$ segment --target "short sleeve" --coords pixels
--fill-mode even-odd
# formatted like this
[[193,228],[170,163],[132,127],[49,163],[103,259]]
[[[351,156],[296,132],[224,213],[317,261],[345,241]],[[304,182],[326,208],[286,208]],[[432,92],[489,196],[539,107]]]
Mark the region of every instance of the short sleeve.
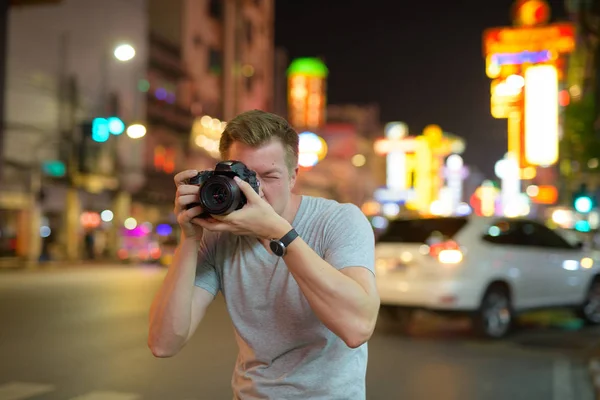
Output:
[[195,286],[201,287],[209,292],[214,296],[220,291],[220,281],[216,266],[216,248],[218,236],[211,232],[204,232],[203,236],[199,243],[195,280]]
[[374,274],[374,263],[375,259],[374,252],[374,232],[367,218],[358,207],[353,204],[343,204],[331,215],[331,219],[327,225],[324,235],[325,246],[324,259],[331,265],[339,270],[348,267],[357,266],[367,268]]

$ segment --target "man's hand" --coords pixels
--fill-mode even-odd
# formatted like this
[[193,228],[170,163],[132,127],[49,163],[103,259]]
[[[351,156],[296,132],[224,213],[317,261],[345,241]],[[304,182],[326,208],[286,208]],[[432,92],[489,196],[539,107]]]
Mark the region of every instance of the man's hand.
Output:
[[239,235],[249,235],[264,239],[278,238],[284,235],[291,229],[291,225],[282,217],[275,212],[271,205],[259,196],[249,184],[238,177],[233,177],[247,199],[247,203],[242,209],[234,211],[230,214],[221,216],[213,215],[211,219],[196,219],[192,222],[198,225],[205,229],[213,231],[230,232]]
[[177,188],[175,199],[174,211],[185,238],[193,238],[200,239],[202,236],[202,228],[193,223],[203,211],[202,207],[198,206],[188,209],[185,207],[198,201],[199,187],[195,185],[188,185],[187,180],[197,175],[198,171],[194,170],[187,170],[179,173],[174,177],[174,181]]

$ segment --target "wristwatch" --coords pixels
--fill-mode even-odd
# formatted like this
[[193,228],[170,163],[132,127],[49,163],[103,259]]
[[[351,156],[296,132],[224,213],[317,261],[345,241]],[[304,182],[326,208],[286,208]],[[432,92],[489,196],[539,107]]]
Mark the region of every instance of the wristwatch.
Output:
[[292,228],[289,232],[280,239],[279,240],[275,239],[271,239],[269,246],[272,252],[277,256],[281,257],[285,256],[288,247],[292,242],[294,240],[298,237],[298,233]]

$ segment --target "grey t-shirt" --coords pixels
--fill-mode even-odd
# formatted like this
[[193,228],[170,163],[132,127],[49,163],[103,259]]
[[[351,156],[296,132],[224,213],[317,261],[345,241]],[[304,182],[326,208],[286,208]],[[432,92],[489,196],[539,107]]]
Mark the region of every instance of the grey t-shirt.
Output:
[[[267,399],[358,400],[365,399],[365,379],[368,355],[367,343],[352,350],[317,318],[283,260],[269,252],[256,238],[223,233],[205,232],[200,248],[195,284],[215,295],[221,290],[234,326],[239,352],[232,378],[232,386],[235,399]],[[374,273],[374,235],[370,224],[358,207],[322,198],[302,196],[301,204],[292,225],[303,239],[315,252],[336,269],[354,266],[364,267]]]

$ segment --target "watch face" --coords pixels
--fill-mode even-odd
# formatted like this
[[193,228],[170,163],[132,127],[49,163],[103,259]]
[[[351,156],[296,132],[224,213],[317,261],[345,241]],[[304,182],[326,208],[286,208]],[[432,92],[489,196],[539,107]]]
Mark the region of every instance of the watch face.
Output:
[[273,253],[278,256],[281,257],[283,256],[285,251],[285,247],[281,242],[273,240],[273,241],[270,242],[270,248]]

